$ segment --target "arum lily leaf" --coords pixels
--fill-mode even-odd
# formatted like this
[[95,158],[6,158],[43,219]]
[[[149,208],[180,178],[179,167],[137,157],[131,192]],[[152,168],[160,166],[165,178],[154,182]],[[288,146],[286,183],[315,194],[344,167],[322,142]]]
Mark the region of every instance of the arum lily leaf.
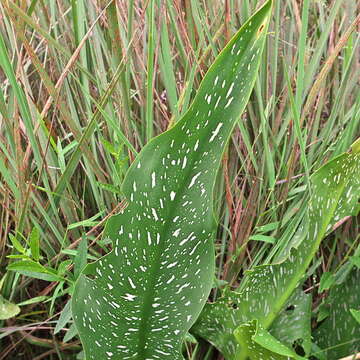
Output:
[[243,360],[247,359],[254,360],[282,360],[295,359],[299,360],[304,358],[299,356],[290,348],[289,348],[274,337],[267,331],[255,320],[241,325],[235,330],[234,335],[243,350],[239,352],[239,353],[235,360]]
[[271,326],[269,332],[277,339],[289,348],[293,348],[295,346],[301,346],[303,349],[305,354],[309,355],[311,348],[311,316],[312,296],[309,294],[305,294],[301,289],[297,289],[286,305],[282,312],[279,315]]
[[129,203],[124,213],[113,217],[107,223],[104,236],[113,241],[113,250],[98,261],[87,266],[77,280],[72,301],[73,317],[81,339],[87,359],[168,359],[177,360],[182,359],[181,348],[183,339],[203,308],[213,283],[214,267],[214,240],[216,225],[212,208],[212,190],[223,151],[236,122],[247,103],[254,84],[266,36],[271,7],[269,0],[238,32],[219,55],[202,82],[193,103],[189,109],[173,128],[150,141],[134,161],[125,178],[122,190]]
[[343,284],[334,286],[330,289],[329,295],[324,304],[329,312],[329,316],[325,319],[314,333],[314,338],[317,345],[324,350],[327,359],[337,359],[360,352],[360,323],[353,317],[352,309],[360,309],[360,270],[353,270]]
[[[318,248],[322,239],[335,223],[346,216],[355,215],[359,212],[358,198],[360,197],[360,153],[353,151],[341,155],[320,168],[311,178],[311,194],[306,218],[307,228],[307,234],[296,250],[292,249],[289,259],[280,264],[266,265],[259,266],[248,272],[245,278],[246,284],[241,292],[227,293],[225,298],[220,300],[216,303],[207,305],[204,309],[198,322],[193,329],[194,333],[205,338],[212,343],[229,359],[233,359],[234,355],[238,350],[232,337],[233,332],[237,327],[254,319],[258,320],[262,327],[268,330],[276,318],[283,309],[294,291],[303,280],[304,275]],[[237,304],[236,308],[227,306],[228,302]]]

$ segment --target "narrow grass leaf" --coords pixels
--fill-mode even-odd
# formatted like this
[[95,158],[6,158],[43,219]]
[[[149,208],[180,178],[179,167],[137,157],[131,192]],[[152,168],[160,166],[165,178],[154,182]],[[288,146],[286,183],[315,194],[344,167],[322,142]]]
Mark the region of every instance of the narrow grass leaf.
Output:
[[64,328],[65,326],[69,321],[72,317],[71,304],[71,298],[66,304],[63,309],[57,322],[54,331],[54,335],[60,332],[60,330]]
[[29,238],[29,244],[32,256],[35,261],[38,261],[40,256],[40,233],[37,227],[34,227],[31,232]]
[[87,242],[86,238],[83,238],[80,243],[74,260],[74,273],[76,279],[79,275],[86,265],[87,261]]
[[66,343],[76,336],[78,334],[77,329],[74,323],[72,324],[71,324],[65,335],[63,339],[63,342]]
[[20,306],[24,306],[33,304],[45,301],[46,300],[50,297],[48,296],[38,296],[33,298],[32,298],[21,302],[16,305]]
[[249,240],[260,241],[270,243],[275,243],[276,239],[274,237],[266,235],[258,234],[256,234],[249,237]]

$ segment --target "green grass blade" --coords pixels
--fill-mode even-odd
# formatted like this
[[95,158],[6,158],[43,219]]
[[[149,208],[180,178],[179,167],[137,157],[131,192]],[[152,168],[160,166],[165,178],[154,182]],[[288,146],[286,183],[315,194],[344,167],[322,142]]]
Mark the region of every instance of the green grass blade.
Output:
[[309,10],[310,0],[304,0],[302,6],[301,30],[300,35],[298,47],[298,58],[296,84],[296,93],[295,98],[296,110],[299,115],[303,100],[303,96],[305,73],[305,63],[306,55],[305,57],[307,34],[308,30],[309,14]]
[[156,0],[150,0],[147,10],[148,24],[149,28],[148,37],[147,64],[146,89],[146,141],[149,141],[153,136],[153,115],[154,103],[153,88],[155,67],[155,4]]

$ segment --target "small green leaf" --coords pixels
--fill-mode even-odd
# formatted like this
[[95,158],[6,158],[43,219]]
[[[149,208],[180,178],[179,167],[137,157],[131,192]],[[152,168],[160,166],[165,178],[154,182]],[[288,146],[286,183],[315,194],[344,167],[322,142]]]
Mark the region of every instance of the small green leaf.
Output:
[[256,227],[256,231],[260,233],[265,233],[276,230],[279,226],[280,223],[278,222],[272,222],[274,223],[270,223],[260,226]]
[[97,182],[97,185],[101,188],[105,190],[115,194],[122,195],[122,191],[121,191],[120,187],[110,184],[103,183]]
[[40,233],[37,227],[34,227],[31,232],[29,238],[29,243],[31,251],[31,254],[34,260],[37,261],[39,260],[40,254]]
[[63,261],[58,265],[57,274],[62,277],[66,272],[72,263],[72,260],[68,259],[68,260]]
[[256,235],[251,235],[248,240],[261,241],[273,244],[274,242],[275,244],[276,240],[274,237],[266,235],[258,234],[254,234]]
[[104,138],[102,138],[101,141],[103,145],[107,152],[116,157],[118,156],[119,152],[119,150],[112,144]]
[[9,270],[15,271],[23,275],[36,278],[43,280],[50,281],[61,281],[65,279],[57,275],[55,270],[48,267],[45,267],[38,263],[34,261],[30,260],[23,260],[21,261],[15,262],[8,265],[7,268]]
[[[339,285],[345,282],[347,278],[351,272],[354,266],[354,265],[351,260],[351,256],[349,259],[350,261],[347,262],[341,266],[340,267],[336,272],[334,275],[336,285]],[[359,247],[357,251],[359,251],[360,249],[360,247]]]
[[31,260],[31,258],[27,255],[7,255],[6,257],[10,259],[16,259]]
[[334,284],[335,280],[334,276],[332,273],[328,272],[324,272],[321,277],[320,281],[319,290],[320,293],[326,290],[327,290]]
[[32,298],[21,302],[16,305],[20,306],[24,306],[36,303],[42,302],[48,299],[50,297],[48,296],[38,296],[33,298]]
[[6,320],[10,318],[14,317],[20,313],[20,309],[18,305],[12,303],[5,299],[0,295],[0,320]]
[[66,324],[70,321],[72,317],[71,304],[71,298],[66,304],[62,311],[58,320],[55,327],[54,331],[54,335],[58,333],[62,329],[64,328]]
[[80,242],[75,259],[74,260],[74,271],[75,279],[77,279],[79,275],[86,265],[87,263],[87,241],[85,237],[80,241]]
[[[69,249],[65,249],[61,251],[61,253],[75,257],[77,256],[78,252],[77,250]],[[96,257],[90,254],[87,254],[87,260],[96,261],[97,259]]]
[[90,218],[85,220],[84,220],[71,224],[68,226],[68,230],[71,230],[80,227],[93,227],[97,225],[98,223],[98,221],[94,221],[103,215],[104,211],[101,211]]
[[9,233],[9,238],[12,244],[19,253],[25,254],[26,250],[25,249],[13,234]]

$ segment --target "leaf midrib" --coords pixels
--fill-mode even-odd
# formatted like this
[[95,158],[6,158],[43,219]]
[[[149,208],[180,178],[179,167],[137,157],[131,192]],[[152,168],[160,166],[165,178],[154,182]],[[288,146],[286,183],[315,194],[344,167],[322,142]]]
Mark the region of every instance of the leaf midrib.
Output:
[[[145,358],[147,350],[145,347],[147,337],[146,336],[150,323],[149,319],[154,314],[154,310],[151,306],[154,300],[156,292],[154,291],[160,271],[161,261],[155,261],[162,257],[161,255],[165,247],[166,241],[170,233],[170,229],[172,224],[171,219],[168,218],[163,228],[165,231],[161,233],[164,239],[156,248],[155,253],[156,255],[152,263],[151,270],[151,274],[149,284],[144,294],[145,294],[142,309],[142,315],[139,328],[138,355],[140,359]],[[168,214],[174,213],[174,209],[178,208],[181,200],[180,192],[177,190],[175,198],[168,207]],[[186,188],[186,184],[190,182],[189,176],[193,171],[193,165],[196,160],[192,159],[188,164],[187,169],[183,177],[185,180],[182,187],[184,189]],[[213,212],[213,194],[211,189],[210,202],[210,206],[208,212]],[[213,178],[211,184],[214,183],[215,176],[218,171],[220,161],[219,160],[215,171],[212,175]],[[206,145],[200,144],[198,154],[202,154],[205,152],[200,150]],[[177,126],[181,126],[181,120],[177,125]],[[176,130],[176,127],[175,127],[170,130]],[[181,195],[185,192],[183,191]]]

